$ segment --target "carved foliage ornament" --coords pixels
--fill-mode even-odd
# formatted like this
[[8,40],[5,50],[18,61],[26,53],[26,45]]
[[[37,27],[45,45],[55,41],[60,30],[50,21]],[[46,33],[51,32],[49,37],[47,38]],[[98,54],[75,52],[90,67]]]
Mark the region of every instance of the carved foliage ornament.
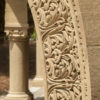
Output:
[[83,88],[82,72],[82,65],[81,56],[79,52],[79,41],[77,36],[78,36],[75,30],[75,25],[74,27],[73,19],[71,13],[71,6],[72,8],[71,4],[70,6],[71,0],[32,0],[32,6],[31,8],[35,10],[37,18],[36,20],[38,21],[38,25],[42,39],[43,44],[45,61],[46,67],[47,88],[47,100],[83,100],[82,92],[84,87]]

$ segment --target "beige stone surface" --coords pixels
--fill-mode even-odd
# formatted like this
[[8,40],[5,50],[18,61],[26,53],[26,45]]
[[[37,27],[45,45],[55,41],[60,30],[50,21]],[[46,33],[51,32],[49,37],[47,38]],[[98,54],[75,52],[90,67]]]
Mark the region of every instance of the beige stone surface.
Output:
[[48,0],[50,1],[29,0],[29,4],[32,12],[36,28],[37,34],[38,37],[41,38],[41,44],[43,47],[44,58],[45,66],[44,64],[45,70],[45,76],[46,80],[44,80],[46,84],[45,87],[45,94],[46,92],[45,99],[48,100],[53,100],[64,99],[68,98],[68,100],[73,99],[91,100],[91,93],[89,75],[88,65],[88,61],[85,44],[84,30],[82,25],[82,21],[80,16],[80,12],[78,6],[78,1],[69,1],[69,2],[61,0],[56,1]]
[[89,57],[90,71],[91,79],[92,95],[92,100],[100,100],[100,0],[79,0],[80,2],[80,6],[83,20],[84,24],[85,31],[87,40],[87,44]]
[[92,100],[100,100],[100,46],[88,46],[89,61],[90,65],[90,69],[91,81],[92,95]]
[[80,0],[80,5],[82,13],[83,20],[86,33],[87,40],[88,50],[89,56],[89,60],[91,72],[91,76],[92,90],[92,96],[93,98],[91,99],[95,100],[99,100],[100,98],[100,87],[99,89],[100,85],[99,87],[100,80],[99,82],[100,78],[99,79],[100,75],[99,72],[100,68],[99,70],[100,62],[100,46],[99,48],[100,42],[100,0]]
[[38,87],[41,86],[42,87],[44,83],[44,77],[43,79],[44,75],[44,66],[43,55],[42,51],[43,53],[42,48],[41,42],[40,38],[37,37],[36,44],[36,67],[35,65],[36,69],[36,73],[35,71],[36,74],[34,79],[33,77],[33,86],[36,87],[34,86]]
[[9,44],[9,59],[10,79],[10,83],[8,95],[6,96],[5,100],[31,100],[33,99],[33,95],[29,92],[28,88],[28,84],[29,68],[29,36],[27,32],[28,25],[27,24],[27,0],[8,0],[6,1],[5,16],[5,31],[8,32]]
[[87,43],[89,58],[90,69],[91,79],[92,95],[92,100],[100,100],[100,73],[99,75],[100,71],[100,54],[99,56],[100,52],[100,0],[79,0],[80,4],[81,12],[83,20],[85,32],[86,33]]
[[[12,0],[6,0],[5,16],[5,25],[6,29],[8,27],[26,27],[27,23],[27,9],[26,4],[27,4],[27,0],[16,0],[18,1]],[[24,20],[25,18],[26,20]]]
[[100,0],[79,0],[80,2],[80,6],[83,19],[85,30],[86,31],[87,43],[89,45],[100,45]]

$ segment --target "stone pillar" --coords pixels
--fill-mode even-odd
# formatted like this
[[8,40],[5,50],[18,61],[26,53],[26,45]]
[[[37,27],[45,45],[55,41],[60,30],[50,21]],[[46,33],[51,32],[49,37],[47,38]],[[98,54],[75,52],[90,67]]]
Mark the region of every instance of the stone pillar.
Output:
[[[41,42],[41,38],[38,34],[37,32],[36,48],[36,75],[34,79],[33,78],[32,86],[35,87],[42,87],[44,84],[44,72],[45,74],[44,69],[45,69],[44,66],[44,60],[42,47]],[[32,4],[32,0],[28,0],[28,3],[30,7],[31,7]],[[32,14],[33,16],[33,12],[31,12]],[[35,23],[35,20],[34,21]],[[30,8],[30,9],[31,9],[31,8]]]
[[44,68],[43,55],[42,51],[42,47],[41,43],[40,38],[37,37],[36,44],[36,75],[34,79],[33,80],[32,85],[36,87],[42,87],[43,85],[44,80],[43,82],[44,79],[43,76]]
[[10,87],[9,94],[7,96],[6,100],[31,100],[31,96],[29,96],[28,85],[28,69],[29,65],[28,58],[28,50],[29,46],[28,48],[29,44],[28,45],[29,40],[28,42],[29,38],[28,35],[24,34],[27,32],[23,31],[13,30],[15,31],[11,31],[9,34],[9,38],[10,46],[9,48],[10,52]]
[[5,30],[8,34],[9,38],[9,44],[10,44],[9,48],[10,56],[10,86],[9,93],[6,98],[6,100],[32,100],[32,96],[28,89],[28,75],[29,61],[28,57],[29,41],[29,36],[27,32],[28,27],[27,22],[27,0],[7,0],[6,2],[6,6],[5,23]]

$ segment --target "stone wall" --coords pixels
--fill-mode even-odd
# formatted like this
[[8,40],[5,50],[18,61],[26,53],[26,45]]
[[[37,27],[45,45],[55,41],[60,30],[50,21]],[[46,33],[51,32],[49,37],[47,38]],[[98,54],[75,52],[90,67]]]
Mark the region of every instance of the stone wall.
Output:
[[79,0],[80,2],[80,6],[83,19],[84,26],[86,34],[87,41],[88,53],[89,59],[90,69],[91,79],[92,95],[92,100],[100,100],[100,0]]

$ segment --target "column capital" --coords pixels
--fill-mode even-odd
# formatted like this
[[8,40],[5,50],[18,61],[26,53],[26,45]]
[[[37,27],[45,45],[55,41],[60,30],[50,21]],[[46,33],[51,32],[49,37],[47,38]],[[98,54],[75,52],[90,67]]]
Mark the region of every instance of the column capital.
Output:
[[8,34],[9,40],[12,41],[21,41],[19,42],[24,41],[28,41],[29,39],[29,35],[26,30],[14,29],[16,30],[10,30]]

